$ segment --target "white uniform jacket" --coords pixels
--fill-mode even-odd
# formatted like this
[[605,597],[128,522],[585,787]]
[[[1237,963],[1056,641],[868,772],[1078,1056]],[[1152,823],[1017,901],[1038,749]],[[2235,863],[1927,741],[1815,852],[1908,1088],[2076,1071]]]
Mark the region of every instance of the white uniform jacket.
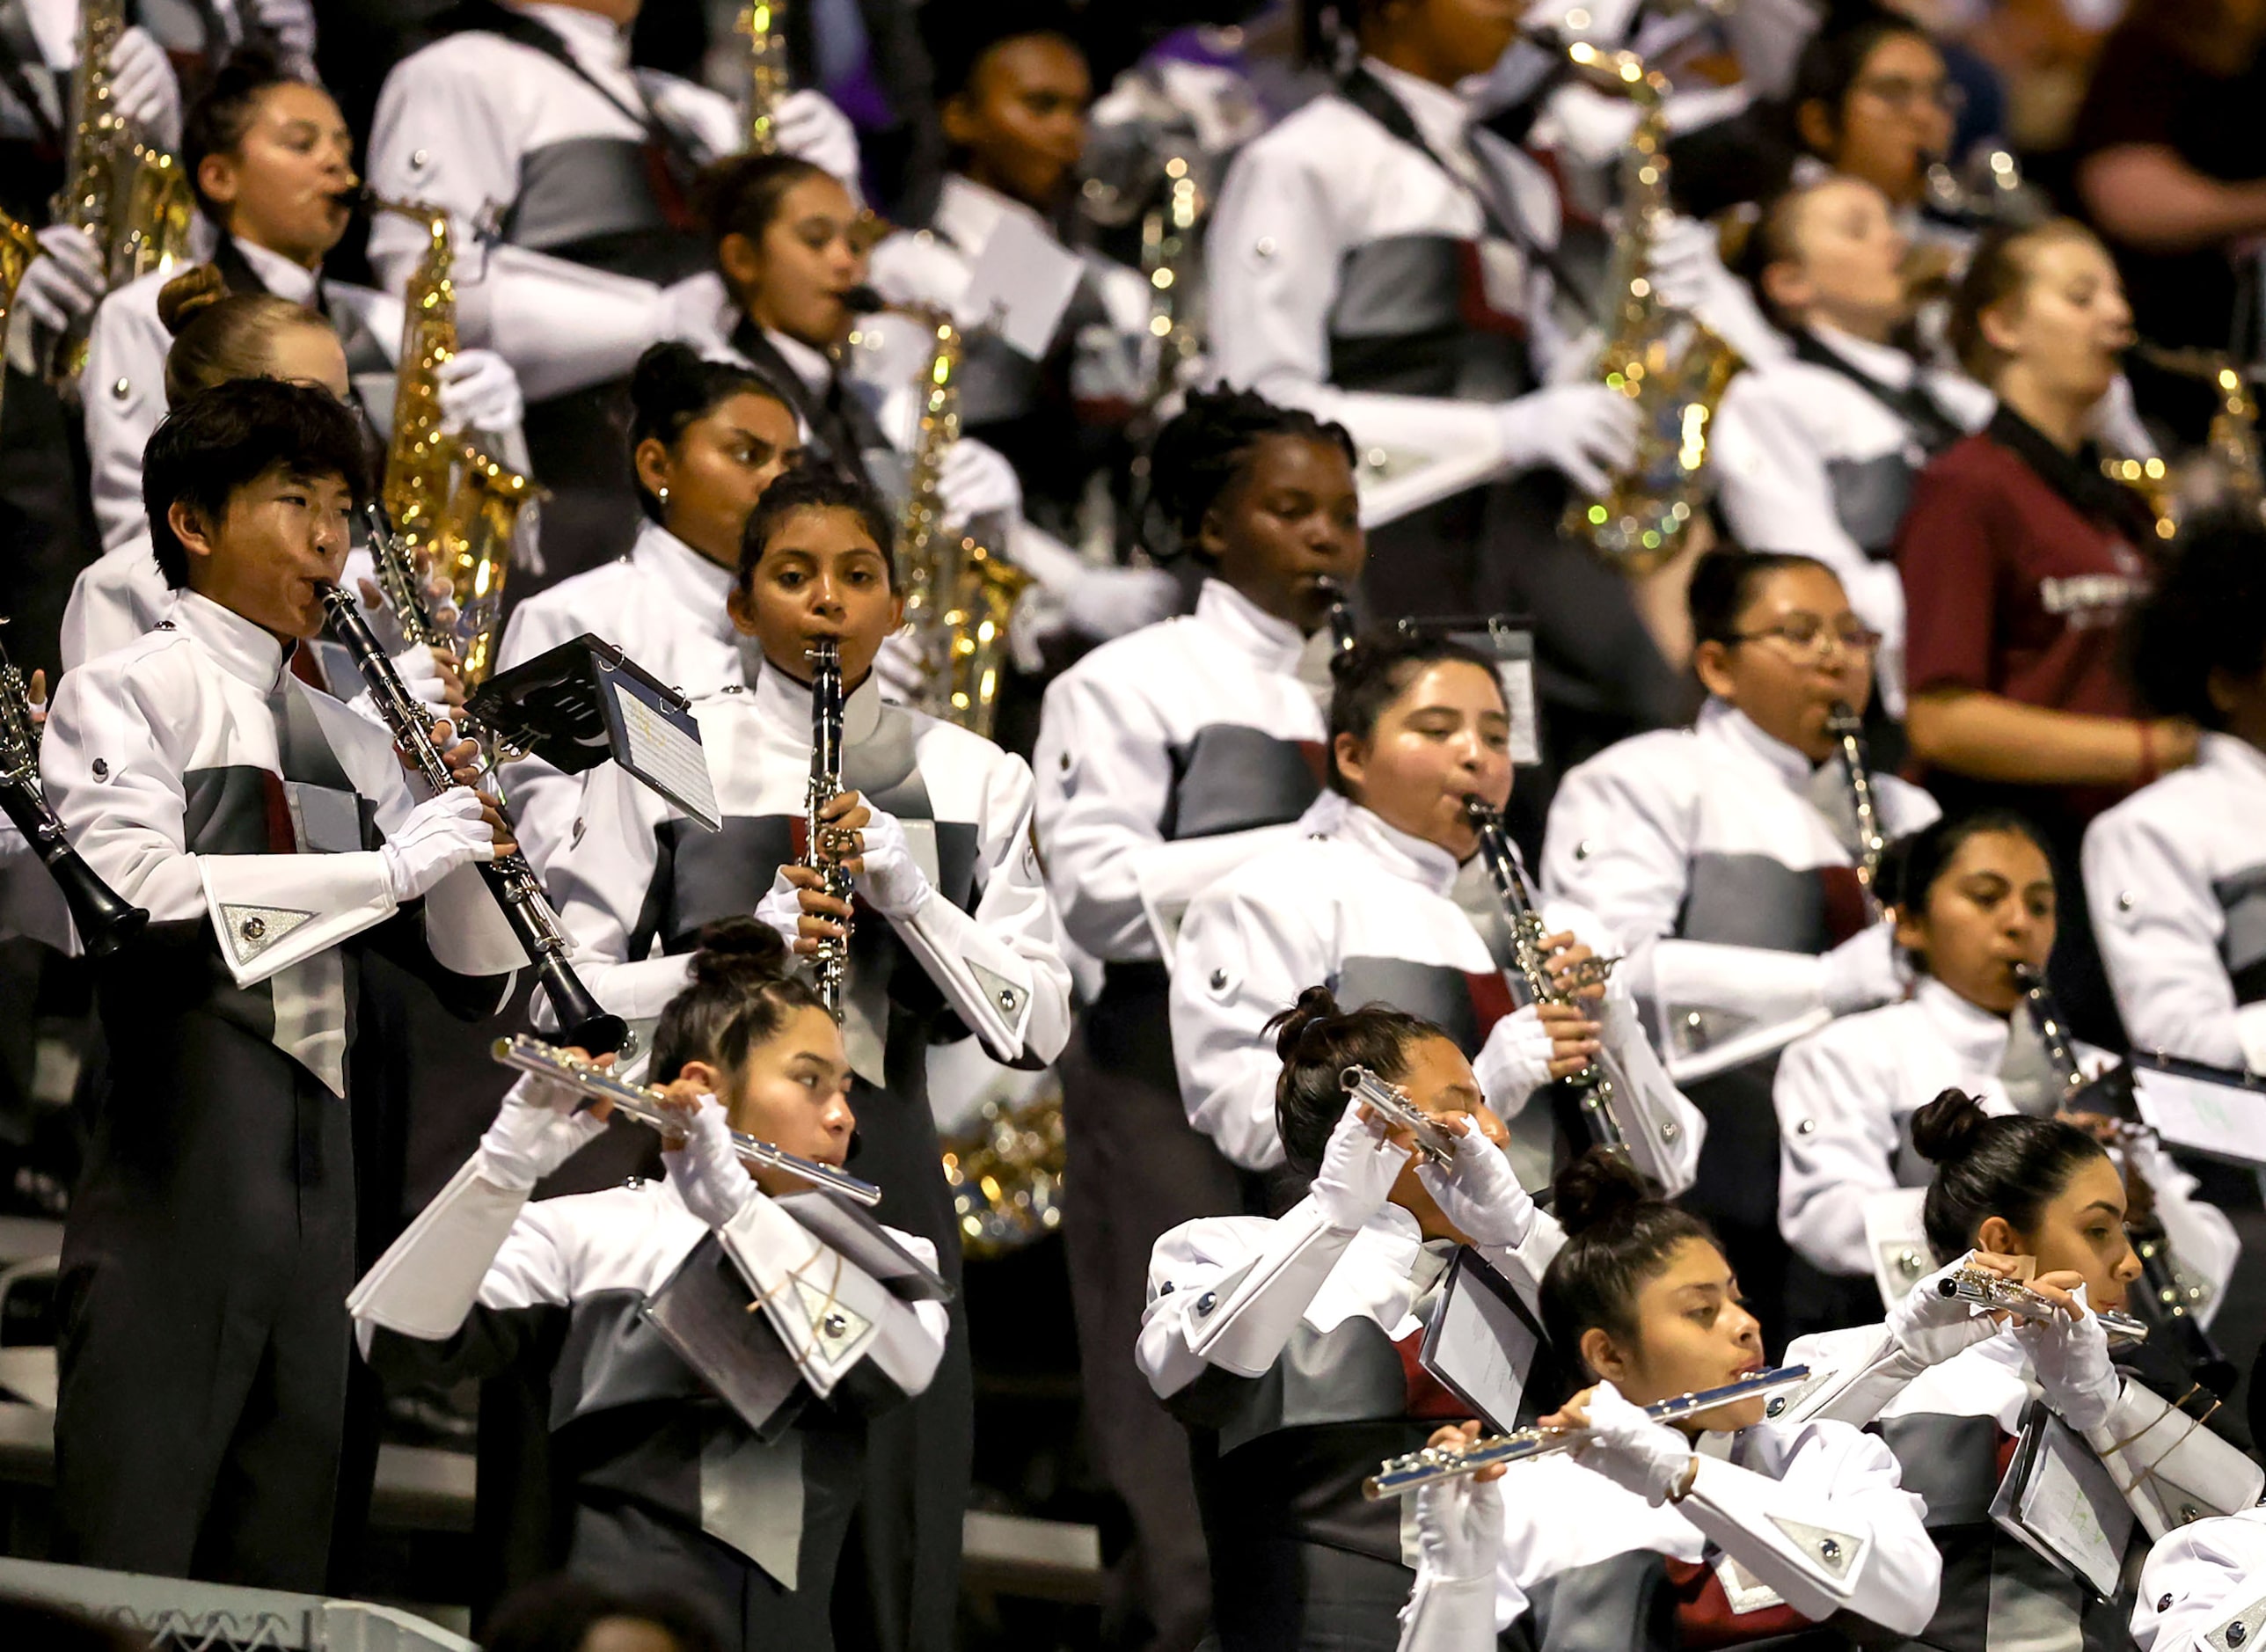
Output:
[[[730,684],[695,705],[725,830],[708,835],[615,765],[594,770],[583,789],[581,818],[551,858],[546,881],[563,919],[577,939],[576,965],[599,1001],[635,1021],[653,1017],[687,983],[690,951],[703,923],[753,912],[780,866],[794,859],[808,776],[811,715],[808,691],[774,669],[762,669],[750,690]],[[893,934],[997,1060],[1041,1065],[1058,1056],[1069,1035],[1069,977],[1032,843],[1033,781],[1023,760],[950,725],[883,703],[871,675],[845,702],[843,783],[900,819],[935,893],[910,917],[888,922],[868,910],[855,927]],[[854,950],[844,1019],[852,1064],[876,1084],[888,1020],[886,972],[859,969]],[[665,912],[673,932],[656,933],[654,912]]]
[[[1526,1101],[1546,1077],[1523,1057],[1518,1028],[1495,1031],[1519,1009],[1502,969],[1509,957],[1508,928],[1478,859],[1460,869],[1444,851],[1400,832],[1334,792],[1325,793],[1300,822],[1301,837],[1260,853],[1212,885],[1189,905],[1177,942],[1170,1005],[1176,1065],[1189,1119],[1235,1163],[1268,1170],[1283,1160],[1273,1107],[1279,1062],[1264,1025],[1311,985],[1327,984],[1344,1006],[1379,1000],[1440,1025],[1463,1048],[1492,1107],[1510,1123],[1523,1180],[1536,1184],[1548,1176],[1553,1121],[1524,1116]],[[1669,1082],[1646,1040],[1625,988],[1614,983],[1603,1005],[1604,1037],[1655,1119],[1673,1121],[1681,1189],[1696,1166],[1704,1126],[1697,1111]],[[1545,902],[1541,917],[1550,932],[1570,931],[1604,955],[1617,951],[1612,932],[1590,912],[1567,903]]]
[[[2181,1528],[2154,1545],[2142,1572],[2131,1633],[2140,1652],[2224,1652],[2224,1648],[2254,1645],[2266,1628],[2266,1507],[2233,1515],[2205,1519]],[[2241,1634],[2228,1634],[2239,1623]]]
[[[1714,468],[1726,518],[1739,543],[1753,550],[1810,555],[1831,568],[1841,581],[1859,617],[1884,638],[1879,663],[1883,683],[1895,688],[1890,709],[1900,714],[1904,606],[1892,547],[1915,478],[1935,446],[1986,423],[1996,401],[1988,390],[1963,376],[1920,365],[1904,351],[1815,324],[1802,347],[1809,355],[1763,362],[1736,376],[1723,394],[1713,435]],[[1921,429],[1890,402],[1908,398],[1927,411],[1933,428]],[[1855,381],[1853,373],[1882,387],[1877,394]]]
[[[1594,912],[1631,950],[1620,969],[1645,1009],[1674,1075],[1717,1071],[1732,1040],[1758,1055],[1825,1020],[1823,953],[1866,925],[1862,893],[1854,877],[1855,822],[1839,760],[1817,767],[1726,702],[1710,698],[1692,729],[1652,731],[1619,742],[1568,772],[1552,803],[1543,856],[1544,888]],[[1927,824],[1940,812],[1927,793],[1890,775],[1873,777],[1881,828],[1891,840]]]
[[[182,592],[169,625],[63,676],[41,745],[41,779],[48,799],[87,864],[122,897],[150,910],[153,924],[209,925],[236,987],[261,989],[260,1031],[341,1095],[347,1010],[338,944],[389,918],[398,910],[370,829],[397,829],[413,805],[412,786],[382,731],[290,675],[284,652],[269,632],[204,597]],[[424,900],[424,929],[436,961],[464,976],[508,975],[526,957],[474,866],[449,874]]]
[[1307,641],[1289,624],[1263,612],[1233,588],[1216,579],[1204,581],[1194,613],[1144,628],[1089,653],[1049,686],[1034,758],[1039,836],[1050,887],[1068,938],[1105,962],[1170,959],[1169,939],[1188,903],[1210,882],[1261,850],[1296,839],[1295,822],[1319,793],[1325,723],[1313,689],[1297,674]]
[[[1345,424],[1359,448],[1424,459],[1503,453],[1503,434],[1494,405],[1528,388],[1524,362],[1499,383],[1475,378],[1484,351],[1445,376],[1452,390],[1420,394],[1383,387],[1392,376],[1351,370],[1351,360],[1388,344],[1464,328],[1457,310],[1458,247],[1476,248],[1486,303],[1510,326],[1524,325],[1536,376],[1546,377],[1568,351],[1550,317],[1551,279],[1527,249],[1555,247],[1561,226],[1558,193],[1545,171],[1517,149],[1472,124],[1473,112],[1455,93],[1368,59],[1363,66],[1403,104],[1434,154],[1468,174],[1453,174],[1334,91],[1314,99],[1246,146],[1232,164],[1206,238],[1214,361],[1224,381]],[[1474,185],[1502,203],[1524,248],[1488,224]]]
[[[83,384],[94,508],[106,552],[136,547],[147,556],[149,539],[142,489],[142,460],[149,439],[167,411],[164,367],[173,340],[158,317],[157,293],[178,271],[153,273],[118,289],[103,300],[95,314]],[[403,307],[393,295],[327,279],[262,247],[239,240],[231,245],[245,267],[267,292],[322,312],[340,334],[355,388],[383,434],[390,426],[394,393],[393,373],[403,331]]]
[[[1867,1195],[1927,1185],[1932,1170],[1911,1149],[1909,1119],[1945,1088],[1955,1086],[1974,1095],[1994,1115],[2020,1111],[2002,1076],[2011,1035],[2009,1022],[1968,1002],[1931,977],[1921,979],[1911,999],[1841,1020],[1788,1048],[1778,1069],[1774,1094],[1781,1136],[1780,1229],[1791,1246],[1822,1271],[1849,1275],[1872,1271],[1863,1215]],[[2158,1212],[2181,1261],[2211,1288],[2201,1318],[2214,1311],[2240,1254],[2240,1243],[2224,1211],[2192,1197],[2197,1183],[2153,1142],[2143,1138],[2123,1147],[2157,1193]],[[2080,1045],[2076,1052],[2090,1072],[2109,1064],[2103,1053]]]
[[1792,1423],[1765,1422],[1731,1436],[1706,1435],[1694,1444],[1700,1467],[1685,1500],[1656,1507],[1565,1453],[1514,1466],[1502,1485],[1508,1519],[1499,1578],[1498,1626],[1507,1628],[1530,1597],[1538,1618],[1585,1613],[1599,1590],[1628,1594],[1632,1558],[1654,1555],[1714,1570],[1734,1636],[1747,1619],[1758,1639],[1849,1612],[1903,1635],[1919,1631],[1934,1610],[1941,1567],[1924,1524],[1925,1503],[1902,1483],[1897,1460],[1881,1441],[1844,1422],[1815,1420]]
[[[689,697],[704,698],[746,684],[749,665],[725,606],[735,576],[651,521],[642,521],[629,555],[543,588],[512,608],[499,646],[498,669],[508,669],[588,632],[618,647],[636,664]],[[513,764],[506,774],[521,848],[539,874],[573,826],[583,782],[533,757]]]
[[2266,755],[2232,736],[2205,733],[2196,764],[2165,776],[2095,819],[2085,837],[2081,861],[2097,939],[2118,1005],[2135,1046],[2218,1066],[2266,1074]]

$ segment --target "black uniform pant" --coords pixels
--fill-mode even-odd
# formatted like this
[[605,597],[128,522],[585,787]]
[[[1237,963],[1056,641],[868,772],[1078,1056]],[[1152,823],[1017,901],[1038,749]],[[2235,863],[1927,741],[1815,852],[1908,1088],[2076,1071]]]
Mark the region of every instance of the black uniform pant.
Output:
[[353,1163],[347,1105],[295,1061],[216,1016],[194,1012],[128,1029],[111,1015],[113,1067],[91,1161],[67,1224],[61,1291],[60,1392],[56,1423],[56,1559],[123,1570],[318,1592],[325,1585],[351,1347],[345,1297],[354,1280]]
[[1780,1135],[1772,1092],[1777,1062],[1773,1057],[1687,1084],[1683,1091],[1706,1120],[1707,1134],[1692,1185],[1677,1202],[1706,1217],[1715,1231],[1751,1311],[1762,1323],[1766,1349],[1781,1349],[1787,1337],[1788,1248],[1779,1229],[1777,1208],[1780,1177]]
[[1102,993],[1084,1015],[1062,1062],[1069,1200],[1064,1230],[1077,1324],[1086,1429],[1100,1471],[1130,1516],[1130,1544],[1115,1558],[1104,1618],[1105,1645],[1186,1652],[1203,1638],[1211,1611],[1208,1562],[1184,1429],[1159,1403],[1134,1361],[1151,1253],[1159,1237],[1183,1222],[1245,1210],[1243,1174],[1186,1118],[1172,1059],[1165,969],[1151,964],[1111,964]]

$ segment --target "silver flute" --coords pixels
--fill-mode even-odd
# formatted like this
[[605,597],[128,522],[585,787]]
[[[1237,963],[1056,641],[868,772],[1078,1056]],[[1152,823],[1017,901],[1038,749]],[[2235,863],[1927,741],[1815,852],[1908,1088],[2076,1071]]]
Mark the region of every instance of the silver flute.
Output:
[[[623,1080],[581,1060],[566,1049],[523,1034],[497,1039],[491,1049],[495,1062],[569,1086],[591,1102],[607,1102],[625,1115],[673,1137],[684,1134],[684,1121],[662,1107],[663,1092]],[[780,1171],[869,1208],[879,1203],[883,1193],[879,1187],[837,1168],[795,1155],[742,1132],[732,1131],[730,1141],[740,1159],[757,1168]]]
[[[2043,1321],[2061,1317],[2062,1309],[2027,1285],[1977,1268],[1964,1268],[1938,1282],[1939,1295],[1993,1310],[2005,1311],[2024,1319]],[[2147,1337],[2148,1327],[2138,1319],[2117,1311],[2089,1308],[2111,1341],[2140,1342]]]
[[[1581,1447],[1588,1438],[1588,1429],[1534,1428],[1478,1440],[1463,1448],[1425,1448],[1385,1460],[1377,1473],[1363,1480],[1363,1496],[1371,1502],[1407,1495],[1429,1484],[1471,1474],[1491,1466],[1509,1465]],[[1670,1422],[1807,1381],[1811,1371],[1808,1365],[1791,1365],[1767,1370],[1718,1387],[1671,1398],[1644,1407],[1646,1416],[1656,1422]]]
[[1838,744],[1856,824],[1860,852],[1856,872],[1865,895],[1868,916],[1877,920],[1882,910],[1876,887],[1887,843],[1881,824],[1860,717],[1847,703],[1836,701],[1830,709],[1826,728]]
[[1458,1139],[1395,1088],[1364,1066],[1354,1065],[1343,1069],[1340,1078],[1343,1088],[1355,1102],[1364,1104],[1389,1124],[1408,1129],[1414,1138],[1415,1150],[1425,1159],[1444,1168],[1452,1165]]

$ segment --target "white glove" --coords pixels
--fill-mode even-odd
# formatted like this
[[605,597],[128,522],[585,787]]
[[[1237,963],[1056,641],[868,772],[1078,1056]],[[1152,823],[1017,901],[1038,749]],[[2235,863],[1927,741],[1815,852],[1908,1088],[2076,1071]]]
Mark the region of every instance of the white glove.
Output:
[[317,24],[310,0],[252,0],[252,11],[258,21],[274,34],[282,52],[291,59],[311,61],[317,40]]
[[1385,1137],[1382,1126],[1362,1119],[1357,1104],[1349,1100],[1329,1137],[1310,1193],[1327,1226],[1341,1232],[1356,1232],[1386,1203],[1392,1187],[1409,1155]]
[[59,336],[93,311],[105,292],[105,274],[102,255],[89,235],[68,224],[53,224],[37,233],[41,255],[31,260],[18,285],[13,311],[48,333]]
[[504,357],[491,349],[461,349],[439,366],[436,374],[438,403],[445,432],[457,436],[475,430],[493,435],[516,428],[523,419],[524,403],[516,376]]
[[771,927],[786,941],[791,951],[800,936],[799,925],[802,914],[800,900],[800,891],[786,879],[783,873],[775,875],[773,885],[758,903],[753,916],[757,920]]
[[1482,1136],[1475,1124],[1458,1141],[1453,1167],[1444,1172],[1427,1159],[1419,1159],[1416,1173],[1451,1223],[1477,1246],[1513,1247],[1524,1243],[1532,1227],[1535,1206],[1511,1171],[1508,1156]]
[[1587,1440],[1577,1449],[1580,1461],[1656,1507],[1663,1504],[1692,1469],[1694,1457],[1692,1440],[1667,1425],[1656,1422],[1621,1395],[1611,1383],[1602,1383],[1592,1392],[1585,1407],[1590,1422]]
[[480,1139],[475,1173],[493,1186],[525,1192],[566,1162],[580,1148],[605,1131],[606,1123],[586,1112],[576,1112],[581,1099],[571,1087],[526,1073],[508,1092],[500,1113]]
[[1166,569],[1151,567],[1085,567],[1066,588],[1056,593],[1070,625],[1079,633],[1100,640],[1108,640],[1171,616],[1180,605],[1181,593],[1177,580]]
[[778,104],[774,113],[774,136],[777,151],[818,166],[858,194],[860,155],[855,128],[848,117],[821,92],[807,88],[793,91]]
[[1444,1582],[1493,1578],[1502,1557],[1505,1519],[1499,1480],[1480,1483],[1468,1475],[1432,1481],[1417,1489],[1416,1517],[1422,1572]]
[[853,886],[859,896],[886,917],[911,918],[932,893],[925,875],[912,856],[903,829],[895,817],[872,806],[868,800],[871,819],[862,830],[863,870],[853,876]]
[[1495,1022],[1473,1064],[1490,1100],[1506,1118],[1538,1090],[1552,1081],[1549,1068],[1555,1047],[1534,1005],[1527,1005]]
[[703,355],[721,355],[727,350],[725,315],[730,301],[720,274],[712,271],[692,275],[662,289],[657,297],[656,342],[683,342]]
[[1990,1314],[1975,1312],[1973,1305],[1941,1294],[1939,1284],[1967,1265],[1972,1252],[1920,1280],[1890,1308],[1885,1322],[1898,1348],[1909,1356],[1929,1367],[1944,1363],[1963,1350],[1997,1334],[2000,1326]]
[[1604,491],[1613,473],[1629,468],[1635,457],[1639,419],[1634,400],[1602,384],[1570,384],[1545,387],[1498,407],[1497,415],[1504,454],[1515,470],[1549,466],[1562,471],[1578,490],[1590,494]]
[[178,150],[181,134],[181,107],[179,84],[164,51],[145,29],[136,25],[122,32],[112,51],[113,107],[163,150]]
[[1653,247],[1648,270],[1656,291],[1667,305],[1687,314],[1708,327],[1752,365],[1780,358],[1789,353],[1785,340],[1765,321],[1745,283],[1731,274],[1722,263],[1714,227],[1703,222],[1678,215],[1664,224]]
[[689,1210],[712,1228],[727,1227],[761,1191],[733,1151],[725,1107],[712,1095],[702,1095],[698,1109],[686,1123],[683,1146],[662,1151],[667,1177]]
[[905,632],[895,631],[885,637],[876,654],[873,669],[885,698],[907,705],[917,702],[925,688],[925,679],[919,653]]
[[[2121,1395],[2122,1382],[2110,1360],[2106,1334],[2089,1307],[2080,1319],[2071,1320],[2058,1315],[2049,1320],[2017,1320],[2014,1334],[2024,1348],[2048,1402],[2072,1428],[2082,1432],[2104,1425]],[[2081,1285],[2072,1294],[2085,1306],[2084,1289]]]
[[1896,955],[1892,925],[1884,920],[1848,939],[1824,955],[1821,992],[1824,1006],[1837,1015],[1851,1013],[1903,998],[1906,989],[1901,965]]
[[445,688],[429,647],[420,645],[411,645],[388,656],[406,689],[426,710],[428,726],[432,722],[454,720],[457,713],[448,705]]
[[951,445],[937,480],[945,526],[955,530],[978,519],[1020,516],[1022,501],[1021,485],[1012,465],[1001,453],[979,441],[963,438]]
[[450,873],[467,864],[492,862],[495,853],[493,835],[482,813],[482,800],[466,786],[453,786],[413,808],[400,830],[380,848],[392,898],[401,903],[422,896]]

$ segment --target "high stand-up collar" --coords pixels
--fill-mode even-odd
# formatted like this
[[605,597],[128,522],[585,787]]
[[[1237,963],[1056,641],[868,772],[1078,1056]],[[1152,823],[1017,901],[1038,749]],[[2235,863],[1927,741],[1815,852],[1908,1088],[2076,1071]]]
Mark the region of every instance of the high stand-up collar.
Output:
[[1815,766],[1804,754],[1766,733],[1740,709],[1721,698],[1711,697],[1702,706],[1696,726],[1701,734],[1745,752],[1768,766],[1797,790],[1807,785]]
[[[755,701],[758,713],[797,745],[808,743],[812,712],[810,690],[765,659],[754,675]],[[878,726],[882,708],[878,675],[869,670],[864,681],[845,695],[843,734],[845,745],[856,745],[869,738]]]
[[1200,589],[1194,617],[1264,669],[1281,674],[1295,673],[1305,646],[1305,639],[1294,625],[1264,611],[1246,596],[1220,579],[1207,578]]
[[1917,364],[1910,355],[1894,346],[1861,339],[1823,322],[1812,320],[1806,328],[1818,342],[1875,383],[1894,389],[1909,388],[1916,376]]
[[1997,1074],[2005,1059],[2011,1030],[2007,1020],[1966,1000],[1934,977],[1923,975],[1918,983],[1913,997],[1932,1026],[1970,1070],[1983,1075]]
[[236,251],[270,294],[302,306],[315,307],[321,270],[305,267],[281,253],[238,236],[231,238]]
[[2216,732],[2205,732],[2200,739],[2197,767],[2221,773],[2231,778],[2246,777],[2252,781],[2266,780],[2266,753],[2235,736]]
[[1451,891],[1458,874],[1458,863],[1450,852],[1432,843],[1400,830],[1364,807],[1349,802],[1328,830],[1332,837],[1356,846],[1375,858],[1397,876],[1419,884],[1444,897]]
[[504,7],[543,25],[563,40],[579,64],[594,72],[610,71],[618,76],[627,76],[631,69],[631,35],[599,13],[576,6],[545,3],[541,0],[501,0]]
[[169,623],[196,639],[224,670],[258,690],[264,696],[273,696],[281,681],[296,643],[288,647],[265,628],[201,595],[185,588],[178,592]]
[[933,230],[970,258],[979,255],[1000,221],[1009,216],[1020,216],[1039,227],[1052,239],[1054,228],[1033,208],[955,172],[945,175],[932,222]]
[[1422,136],[1436,150],[1451,151],[1464,147],[1473,121],[1473,107],[1458,91],[1423,79],[1372,56],[1363,56],[1361,66],[1386,89],[1407,111]]
[[694,625],[718,641],[732,645],[739,637],[727,606],[735,576],[661,526],[647,520],[642,523],[631,555],[632,562],[665,589]]

